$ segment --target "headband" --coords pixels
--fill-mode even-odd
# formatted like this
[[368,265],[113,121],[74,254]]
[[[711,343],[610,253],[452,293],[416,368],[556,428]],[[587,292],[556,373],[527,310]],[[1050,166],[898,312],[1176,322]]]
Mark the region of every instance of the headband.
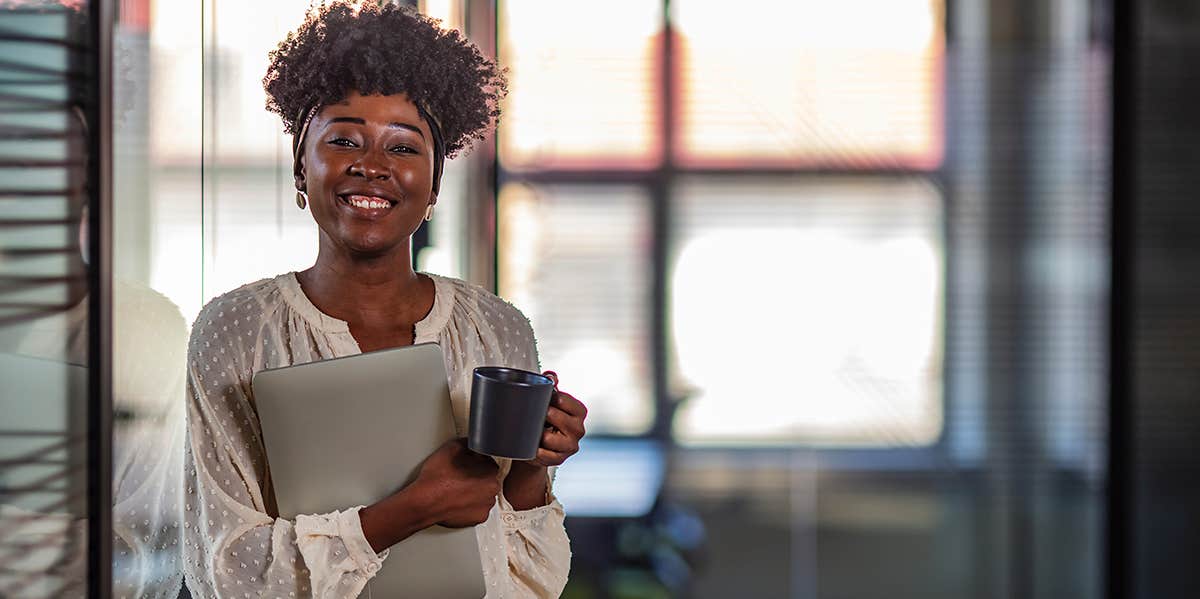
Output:
[[[421,105],[417,104],[418,113],[428,125],[433,139],[434,151],[434,157],[432,190],[435,195],[439,193],[445,158],[444,143],[439,122],[434,118],[432,114]],[[304,139],[309,125],[319,110],[320,105],[315,105],[306,110],[302,109],[298,114],[296,122],[301,124],[293,140],[293,177],[300,177],[300,158],[303,152]]]

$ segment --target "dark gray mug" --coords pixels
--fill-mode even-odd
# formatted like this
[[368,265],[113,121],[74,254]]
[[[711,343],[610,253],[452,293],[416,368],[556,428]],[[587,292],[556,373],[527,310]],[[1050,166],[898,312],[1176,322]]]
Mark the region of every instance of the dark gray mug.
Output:
[[543,375],[513,368],[487,366],[474,368],[471,392],[468,446],[472,451],[490,456],[520,460],[529,460],[535,457],[544,431],[546,416],[554,390],[554,381]]

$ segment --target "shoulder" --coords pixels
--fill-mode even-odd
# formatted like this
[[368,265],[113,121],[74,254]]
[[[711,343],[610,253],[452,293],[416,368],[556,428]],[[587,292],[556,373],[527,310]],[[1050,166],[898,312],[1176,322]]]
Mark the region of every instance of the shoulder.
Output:
[[201,310],[195,323],[214,324],[227,320],[239,319],[239,311],[243,318],[259,312],[264,300],[278,293],[277,277],[272,277],[246,284],[217,296],[210,300]]
[[191,337],[191,346],[195,347],[198,342],[206,341],[210,343],[217,338],[235,339],[249,331],[257,330],[264,320],[272,305],[276,303],[279,293],[278,277],[263,279],[244,285],[213,298],[199,312],[194,322]]

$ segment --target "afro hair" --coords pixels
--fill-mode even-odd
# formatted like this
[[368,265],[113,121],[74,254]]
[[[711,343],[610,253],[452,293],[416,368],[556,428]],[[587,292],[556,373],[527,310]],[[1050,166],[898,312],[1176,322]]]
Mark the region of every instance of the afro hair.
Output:
[[268,98],[266,108],[280,115],[287,133],[295,135],[303,123],[298,122],[300,111],[339,102],[353,90],[366,95],[402,93],[436,118],[442,135],[445,158],[451,158],[485,136],[500,114],[500,102],[507,91],[505,72],[456,30],[441,28],[438,21],[392,4],[358,4],[338,1],[314,10],[297,30],[289,34],[269,56],[270,64],[263,82]]

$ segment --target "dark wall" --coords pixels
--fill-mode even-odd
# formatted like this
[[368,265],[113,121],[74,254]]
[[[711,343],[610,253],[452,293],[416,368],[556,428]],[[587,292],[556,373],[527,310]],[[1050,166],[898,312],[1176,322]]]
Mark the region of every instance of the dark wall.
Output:
[[1126,480],[1132,483],[1132,585],[1138,598],[1196,597],[1200,590],[1200,570],[1196,566],[1200,550],[1200,200],[1200,3],[1189,0],[1157,0],[1136,5],[1132,109],[1131,200],[1132,289],[1130,309],[1131,343],[1131,472]]

